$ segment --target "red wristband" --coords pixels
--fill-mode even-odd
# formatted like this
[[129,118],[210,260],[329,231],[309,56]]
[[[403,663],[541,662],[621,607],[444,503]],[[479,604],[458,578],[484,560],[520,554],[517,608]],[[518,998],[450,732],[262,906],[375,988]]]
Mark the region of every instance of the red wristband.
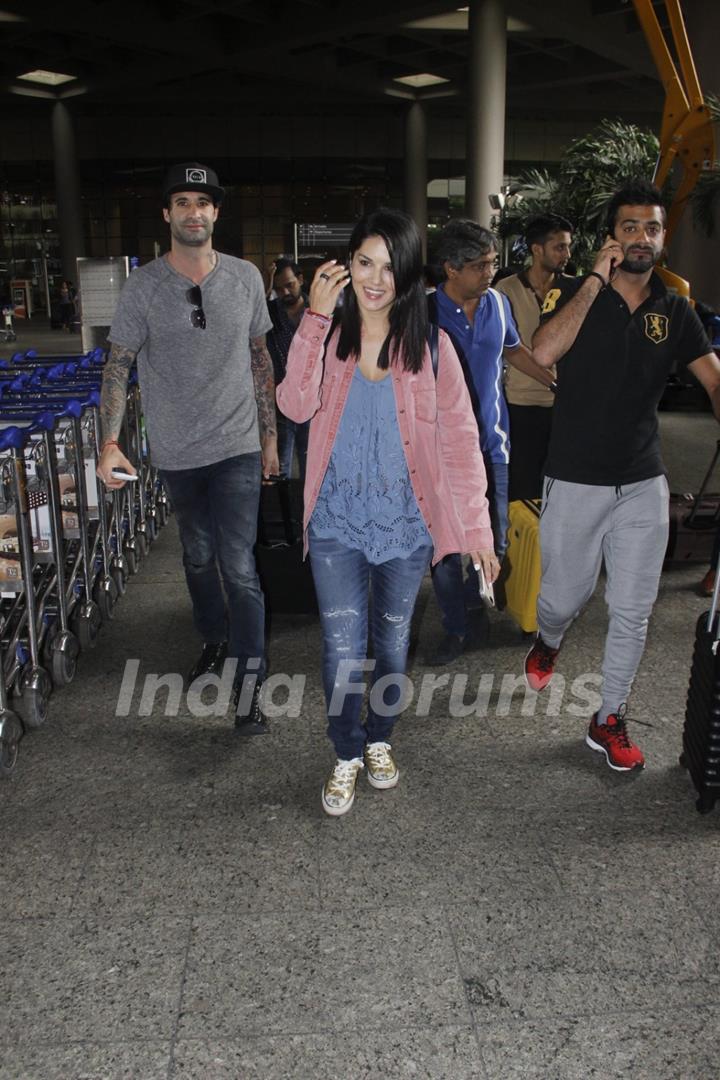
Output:
[[308,308],[307,314],[327,321],[331,321],[332,317],[324,314],[320,313]]
[[101,448],[101,454],[106,447],[112,445],[116,446],[120,448],[118,440],[113,439],[107,439],[102,443]]

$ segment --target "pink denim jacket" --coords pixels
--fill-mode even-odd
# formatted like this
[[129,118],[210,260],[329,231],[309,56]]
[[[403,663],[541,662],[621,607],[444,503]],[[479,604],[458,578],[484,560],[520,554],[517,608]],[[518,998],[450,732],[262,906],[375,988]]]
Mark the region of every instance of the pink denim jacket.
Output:
[[[477,425],[461,366],[449,337],[440,330],[438,376],[434,376],[428,348],[422,370],[415,375],[391,365],[397,417],[413,491],[434,545],[433,565],[447,554],[494,550],[486,493],[486,475],[480,447]],[[323,362],[324,344],[331,322],[306,311],[293,338],[289,352],[286,376],[277,388],[277,402],[283,414],[297,423],[311,419],[304,493],[305,549],[307,553],[307,528],[327,469],[355,367],[354,360],[340,361],[336,354],[339,330],[328,343]]]

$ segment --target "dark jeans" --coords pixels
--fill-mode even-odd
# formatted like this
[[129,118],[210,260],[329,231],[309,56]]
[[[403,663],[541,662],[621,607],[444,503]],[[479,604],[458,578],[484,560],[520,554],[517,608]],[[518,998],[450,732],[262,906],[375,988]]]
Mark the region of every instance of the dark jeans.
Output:
[[[402,689],[397,681],[389,681],[382,695],[382,707],[372,694],[365,726],[360,719],[363,691],[351,685],[366,682],[370,690],[385,676],[404,675],[410,636],[411,620],[418,591],[432,554],[431,546],[424,546],[406,558],[396,558],[379,565],[369,563],[363,553],[334,540],[314,537],[310,526],[309,549],[323,635],[322,676],[328,712],[328,733],[339,759],[347,760],[361,756],[366,742],[388,741],[402,703]],[[375,664],[371,671],[354,665],[367,657],[368,622]]]
[[280,473],[288,478],[292,477],[294,451],[297,450],[299,469],[299,478],[304,484],[306,469],[306,464],[310,421],[299,423],[293,422],[278,411],[277,415],[278,427],[278,446]]
[[[238,659],[236,682],[240,682],[246,671],[265,675],[264,636],[264,600],[257,574],[254,554],[261,479],[261,460],[258,452],[231,457],[208,466],[183,470],[161,470],[161,477],[167,489],[176,517],[183,550],[183,563],[192,603],[195,627],[205,643],[228,641],[228,656]],[[248,669],[248,660],[255,661]]]
[[543,477],[551,433],[553,414],[553,407],[508,404],[511,448],[509,472],[509,501],[521,499],[541,499],[543,492]]
[[[467,611],[481,607],[478,575],[471,564],[468,565],[465,581],[463,581],[463,558],[459,553],[447,556],[432,568],[432,578],[435,594],[442,612],[445,632],[465,638],[468,630]],[[503,463],[486,462],[488,489],[487,494],[496,555],[501,562],[507,546],[508,514],[508,466]]]

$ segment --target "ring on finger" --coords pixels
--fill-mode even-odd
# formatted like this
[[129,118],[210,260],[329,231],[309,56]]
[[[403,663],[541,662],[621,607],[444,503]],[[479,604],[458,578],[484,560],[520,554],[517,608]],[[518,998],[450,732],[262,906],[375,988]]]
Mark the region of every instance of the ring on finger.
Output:
[[329,280],[329,276],[326,272],[321,272],[319,276],[321,278],[327,280]]

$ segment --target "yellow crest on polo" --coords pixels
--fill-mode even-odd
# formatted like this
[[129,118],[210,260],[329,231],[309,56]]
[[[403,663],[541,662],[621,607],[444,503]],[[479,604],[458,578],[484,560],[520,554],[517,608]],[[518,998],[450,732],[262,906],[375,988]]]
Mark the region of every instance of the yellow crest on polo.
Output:
[[668,338],[669,322],[668,316],[660,314],[650,313],[646,313],[644,317],[645,331],[646,336],[656,344],[664,342]]

